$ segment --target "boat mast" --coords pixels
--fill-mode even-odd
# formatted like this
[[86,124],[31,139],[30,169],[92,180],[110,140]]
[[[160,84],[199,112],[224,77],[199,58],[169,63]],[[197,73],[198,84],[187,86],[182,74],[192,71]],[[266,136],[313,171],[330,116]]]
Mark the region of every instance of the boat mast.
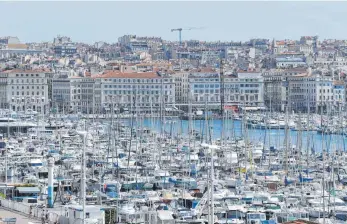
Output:
[[82,219],[82,224],[85,224],[86,215],[85,206],[86,203],[85,200],[86,176],[86,169],[85,156],[87,132],[85,130],[79,133],[80,135],[83,139],[82,156],[82,165],[81,169],[82,173],[81,184],[81,190],[80,195],[83,212]]
[[[308,169],[309,165],[309,145],[310,147],[309,140],[309,129],[310,121],[309,117],[310,113],[310,103],[308,99],[307,117],[306,132],[306,169]],[[308,177],[308,173],[307,171],[307,175]]]
[[220,99],[221,103],[220,107],[221,119],[221,142],[223,142],[224,138],[224,111],[225,97],[224,80],[224,72],[223,68],[224,64],[222,63],[224,63],[222,58],[220,58]]
[[207,193],[208,193],[207,197],[209,202],[208,207],[208,223],[214,223],[214,157],[214,151],[215,145],[212,144],[208,145],[208,152],[210,153],[211,165],[209,172],[208,181],[207,187],[208,187]]
[[214,222],[214,147],[212,147],[211,150],[211,182],[210,189],[211,195],[210,193],[211,199],[211,222],[208,222],[213,224]]
[[[270,130],[268,126],[269,131],[268,136],[268,146],[270,149],[271,145],[271,128]],[[272,96],[270,93],[270,116],[268,117],[272,118]],[[270,169],[271,163],[271,157],[270,155],[271,151],[269,151],[268,167],[268,169]],[[279,125],[279,119],[278,121],[278,127]],[[264,144],[265,146],[265,141]]]
[[[112,112],[111,117],[111,135],[112,133],[111,141],[112,157],[112,175],[114,176],[115,171],[114,166],[115,162],[114,160],[115,144],[115,138],[114,121],[114,99],[112,96],[112,109],[111,114]],[[118,166],[118,161],[117,164]]]
[[285,123],[285,174],[288,175],[288,156],[289,142],[289,138],[288,134],[289,136],[288,123],[288,106],[286,110]]
[[323,81],[321,78],[321,83],[320,87],[321,93],[321,106],[320,110],[321,128],[322,129],[321,136],[322,157],[323,167],[323,175],[322,180],[323,184],[322,188],[323,206],[323,224],[325,224],[326,223],[325,218],[325,159],[324,144],[323,140],[324,136],[324,131],[322,122],[323,122],[323,101],[322,81]]

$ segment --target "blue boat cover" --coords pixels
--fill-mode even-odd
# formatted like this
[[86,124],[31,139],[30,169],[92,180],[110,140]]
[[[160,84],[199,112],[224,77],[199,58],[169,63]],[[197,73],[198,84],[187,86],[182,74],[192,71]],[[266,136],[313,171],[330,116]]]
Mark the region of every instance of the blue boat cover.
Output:
[[275,224],[277,223],[273,220],[265,220],[261,221],[261,224]]

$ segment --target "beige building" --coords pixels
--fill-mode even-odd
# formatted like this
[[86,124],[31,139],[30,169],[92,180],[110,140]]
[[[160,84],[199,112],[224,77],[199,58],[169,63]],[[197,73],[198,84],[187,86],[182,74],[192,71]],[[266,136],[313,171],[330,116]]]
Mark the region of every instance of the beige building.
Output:
[[46,70],[21,70],[11,70],[5,71],[0,73],[0,92],[1,96],[0,99],[1,103],[0,104],[2,108],[9,108],[15,111],[24,111],[31,110],[39,112],[48,112],[49,104],[49,95],[50,78],[53,72]]
[[144,113],[158,112],[162,109],[175,106],[175,81],[173,77],[155,72],[124,73],[119,71],[107,71],[102,74],[93,77],[99,88],[95,88],[96,91],[100,91],[101,99],[101,107],[107,111],[116,108],[127,111],[137,111]]

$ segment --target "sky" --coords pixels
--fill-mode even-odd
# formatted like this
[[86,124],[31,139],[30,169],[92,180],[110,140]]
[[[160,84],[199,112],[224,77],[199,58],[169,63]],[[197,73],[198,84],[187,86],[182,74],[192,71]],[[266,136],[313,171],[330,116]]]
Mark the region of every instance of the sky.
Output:
[[302,36],[317,35],[322,39],[326,38],[339,39],[347,39],[347,30],[345,25],[347,20],[347,2],[300,2],[296,1],[288,2],[262,2],[258,1],[252,2],[208,2],[204,1],[184,2],[171,2],[167,1],[161,2],[80,2],[23,2],[9,1],[0,3],[1,15],[0,36],[17,36],[23,42],[29,42],[52,41],[54,37],[58,35],[71,37],[73,41],[92,43],[97,41],[116,42],[121,35],[128,34],[134,34],[140,36],[159,36],[167,40],[178,40],[178,33],[170,30],[174,28],[203,27],[203,29],[190,30],[182,31],[182,40],[192,39],[211,41],[245,41],[251,38],[284,39],[298,39]]

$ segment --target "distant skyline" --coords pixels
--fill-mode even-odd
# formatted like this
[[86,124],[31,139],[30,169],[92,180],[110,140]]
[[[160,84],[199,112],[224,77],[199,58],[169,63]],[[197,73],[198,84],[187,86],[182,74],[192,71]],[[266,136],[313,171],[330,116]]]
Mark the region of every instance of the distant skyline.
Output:
[[171,32],[171,28],[200,27],[206,28],[199,30],[182,31],[182,40],[193,39],[211,41],[244,41],[253,38],[298,39],[302,36],[318,35],[320,39],[347,39],[347,30],[344,25],[347,20],[347,2],[258,2],[168,2],[87,2],[20,2],[10,1],[8,2],[0,2],[2,21],[0,28],[0,36],[16,36],[23,42],[32,42],[51,41],[58,35],[71,37],[72,41],[83,42],[91,44],[97,41],[104,41],[112,43],[117,42],[119,37],[126,34],[134,34],[140,36],[159,36],[166,40],[178,41],[178,32]]

